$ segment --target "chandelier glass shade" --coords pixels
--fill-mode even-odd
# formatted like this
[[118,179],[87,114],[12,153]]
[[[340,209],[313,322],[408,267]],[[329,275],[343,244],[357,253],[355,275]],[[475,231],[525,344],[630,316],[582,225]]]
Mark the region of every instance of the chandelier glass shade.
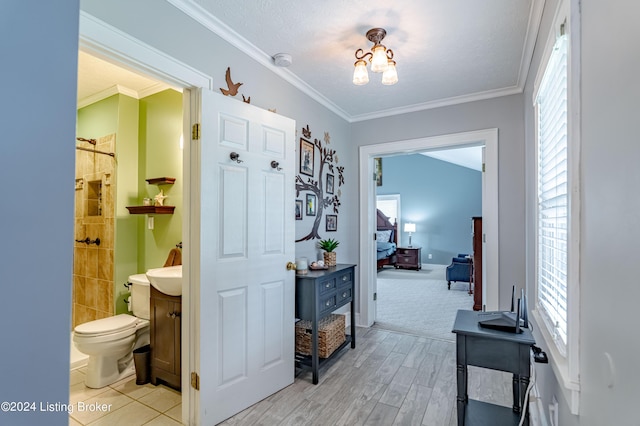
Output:
[[398,82],[398,77],[396,67],[396,63],[393,59],[393,51],[380,43],[386,35],[386,31],[381,28],[373,28],[367,32],[366,36],[374,44],[369,52],[364,53],[363,49],[358,49],[355,53],[356,61],[354,65],[353,83],[357,85],[362,85],[367,84],[369,80],[367,68],[367,60],[371,63],[371,72],[383,73],[382,80],[382,84],[388,85],[392,85]]

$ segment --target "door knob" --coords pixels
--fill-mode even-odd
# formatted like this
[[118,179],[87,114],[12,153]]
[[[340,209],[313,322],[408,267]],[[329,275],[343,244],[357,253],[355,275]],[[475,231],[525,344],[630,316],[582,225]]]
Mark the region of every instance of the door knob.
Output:
[[286,265],[286,269],[289,270],[296,270],[296,264],[293,262],[288,262]]

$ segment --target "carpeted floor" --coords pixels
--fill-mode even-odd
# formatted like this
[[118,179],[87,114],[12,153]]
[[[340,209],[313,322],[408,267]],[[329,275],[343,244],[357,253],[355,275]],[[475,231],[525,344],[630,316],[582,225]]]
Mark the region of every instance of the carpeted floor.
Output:
[[468,294],[468,283],[452,283],[451,290],[447,290],[447,284],[445,278],[446,265],[438,265],[424,264],[422,271],[404,270],[399,270],[388,268],[377,273],[377,316],[374,327],[403,332],[426,337],[450,341],[455,341],[455,335],[451,332],[457,309],[472,309],[473,303],[473,296]]

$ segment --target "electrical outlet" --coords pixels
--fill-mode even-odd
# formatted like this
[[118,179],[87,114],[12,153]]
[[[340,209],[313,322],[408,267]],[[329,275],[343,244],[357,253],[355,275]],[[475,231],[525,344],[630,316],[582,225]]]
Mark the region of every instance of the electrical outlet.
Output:
[[430,252],[428,255],[428,259],[432,259],[432,255]]

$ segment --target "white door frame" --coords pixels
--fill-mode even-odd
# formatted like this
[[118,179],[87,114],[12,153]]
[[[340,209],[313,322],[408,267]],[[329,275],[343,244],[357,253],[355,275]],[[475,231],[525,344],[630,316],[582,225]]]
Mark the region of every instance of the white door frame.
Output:
[[498,210],[498,128],[489,129],[407,140],[361,146],[359,150],[360,212],[360,278],[359,300],[360,311],[357,320],[358,325],[368,327],[372,325],[375,319],[375,303],[373,299],[375,288],[376,260],[373,236],[376,228],[374,172],[373,157],[402,153],[408,154],[435,149],[484,145],[486,150],[484,177],[486,188],[483,188],[483,203],[482,207],[484,243],[483,294],[483,304],[489,310],[497,310],[499,293]]
[[[213,85],[213,78],[185,64],[113,27],[85,12],[80,11],[79,44],[81,50],[132,70],[141,72],[175,87],[186,89],[183,93],[183,119],[185,140],[190,141],[190,89],[199,88],[211,89]],[[182,363],[182,422],[186,424],[195,424],[195,412],[196,390],[190,386],[190,372],[195,370],[194,358],[199,340],[199,329],[197,325],[197,312],[199,284],[197,277],[190,277],[190,261],[198,247],[191,237],[196,230],[191,230],[191,206],[198,201],[199,187],[193,189],[190,162],[193,156],[198,156],[199,152],[191,153],[191,143],[185,142],[183,152],[183,175],[182,179],[183,189],[183,279],[182,314],[183,319],[181,332],[182,344],[183,360],[189,360]]]

